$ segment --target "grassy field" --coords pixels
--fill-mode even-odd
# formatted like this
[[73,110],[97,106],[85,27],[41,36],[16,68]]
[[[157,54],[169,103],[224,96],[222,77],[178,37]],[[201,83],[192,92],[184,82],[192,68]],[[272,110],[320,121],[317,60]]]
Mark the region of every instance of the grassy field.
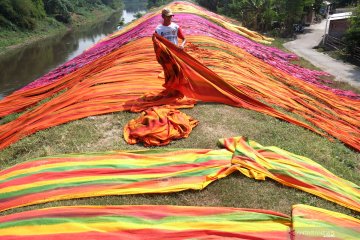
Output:
[[[305,156],[315,161],[335,174],[341,177],[360,185],[360,154],[350,149],[337,140],[331,141],[305,129],[257,112],[219,104],[198,103],[193,109],[186,109],[182,111],[200,121],[199,125],[195,128],[188,138],[173,142],[164,148],[218,148],[217,142],[219,138],[238,136],[245,136],[265,146],[276,146],[297,154]],[[358,213],[336,204],[299,190],[283,186],[273,180],[259,181],[250,179],[237,172],[211,184],[203,191],[186,191],[177,193],[98,197],[60,201],[19,208],[0,213],[2,215],[32,209],[55,206],[91,204],[96,205],[148,204],[206,206],[220,206],[244,208],[257,208],[277,211],[291,215],[291,206],[295,204],[306,204],[340,212],[360,218]],[[37,157],[68,153],[89,152],[97,152],[114,150],[145,149],[142,145],[128,145],[123,138],[123,128],[128,121],[139,116],[139,113],[122,112],[98,116],[94,116],[75,121],[38,132],[21,140],[0,152],[0,170]],[[359,89],[354,88],[344,83],[335,85],[345,89],[350,89],[359,93]],[[13,119],[18,115],[10,115],[0,121],[0,125]],[[310,68],[314,67],[302,59],[295,63]],[[281,48],[283,40],[276,40],[273,45]]]

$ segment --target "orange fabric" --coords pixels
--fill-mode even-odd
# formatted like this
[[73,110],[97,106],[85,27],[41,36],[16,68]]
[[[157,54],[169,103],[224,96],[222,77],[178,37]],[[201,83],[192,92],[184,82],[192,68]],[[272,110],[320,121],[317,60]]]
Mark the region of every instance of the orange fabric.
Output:
[[145,146],[160,146],[169,144],[173,140],[188,137],[193,128],[198,125],[198,121],[179,111],[175,109],[167,107],[153,107],[143,112],[139,118],[131,120],[124,128],[124,137],[127,143],[131,144],[135,144],[143,141]]
[[[122,46],[115,51],[95,61],[49,85],[16,93],[0,101],[0,114],[30,106],[41,100],[52,97],[48,102],[40,104],[32,109],[25,112],[18,118],[6,124],[0,125],[0,150],[24,137],[41,130],[64,123],[90,116],[125,110],[135,110],[140,111],[152,106],[169,105],[180,107],[192,107],[196,101],[174,93],[164,92],[164,79],[159,78],[162,69],[156,60],[152,41],[148,38],[142,38]],[[240,106],[283,119],[284,113],[278,113],[282,111],[291,112],[293,116],[302,118],[317,127],[316,132],[321,129],[356,149],[360,151],[360,101],[339,96],[329,91],[318,88],[271,66],[267,64],[241,49],[225,42],[210,37],[200,36],[189,36],[185,51],[166,49],[170,57],[181,63],[176,63],[174,69],[178,69],[183,66],[190,71],[203,68],[205,72],[195,73],[197,78],[209,79],[206,88],[213,88],[216,94],[209,100],[214,101],[222,97],[221,102],[227,103]],[[198,100],[204,100],[208,93],[199,82],[197,85],[186,85],[197,91]],[[273,112],[274,109],[268,106],[275,106],[277,111]],[[194,56],[198,62],[192,58],[188,55]],[[185,71],[179,74],[189,73]],[[189,95],[193,94],[188,90]]]
[[155,33],[153,37],[154,48],[158,62],[162,65],[165,75],[165,82],[164,87],[169,91],[179,91],[186,96],[206,102],[217,102],[239,107],[251,109],[262,112],[267,114],[287,121],[309,129],[322,135],[320,132],[307,124],[297,120],[278,111],[252,97],[246,93],[243,92],[235,86],[225,80],[185,52],[162,37]]

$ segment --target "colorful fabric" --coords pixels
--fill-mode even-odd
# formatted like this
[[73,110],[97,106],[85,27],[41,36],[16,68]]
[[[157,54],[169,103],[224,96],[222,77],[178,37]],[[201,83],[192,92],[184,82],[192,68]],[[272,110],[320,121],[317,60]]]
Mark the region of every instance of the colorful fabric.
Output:
[[65,240],[89,240],[102,240],[129,239],[133,240],[184,239],[253,239],[279,240],[289,239],[291,221],[289,216],[279,213],[264,210],[233,208],[209,207],[156,206],[75,206],[73,207],[60,207],[29,211],[0,217],[0,239],[23,240],[23,239],[42,240],[58,239]]
[[360,237],[360,220],[347,215],[323,209],[309,206],[305,205],[294,205],[292,212],[292,225],[294,233],[294,239],[308,240],[325,239],[331,239],[358,240]]
[[[189,37],[186,52],[172,51],[170,47],[165,46],[168,52],[173,58],[172,62],[182,63],[175,68],[188,71],[179,74],[184,74],[191,79],[201,76],[215,95],[206,100],[244,107],[274,116],[307,128],[319,134],[324,134],[318,130],[322,129],[355,149],[360,149],[360,101],[341,97],[330,92],[310,85],[268,65],[242,50],[224,42],[208,37]],[[74,72],[65,76],[61,80],[40,88],[27,91],[25,95],[6,98],[0,104],[0,114],[6,114],[29,105],[46,98],[52,99],[29,110],[16,119],[6,124],[0,125],[0,150],[8,146],[24,137],[40,130],[89,116],[127,110],[142,110],[146,107],[165,105],[180,107],[192,107],[195,101],[189,99],[163,94],[163,86],[164,80],[158,77],[161,72],[161,67],[156,61],[151,39],[143,38],[127,44],[117,50]],[[187,94],[197,96],[201,101],[204,92],[202,88],[189,89]],[[289,111],[315,125],[317,129],[306,123],[295,119],[282,112]],[[269,105],[274,105],[283,111],[276,111]],[[217,87],[210,86],[214,80],[218,83]],[[190,61],[197,65],[191,66],[185,61]],[[145,96],[153,95],[150,102]],[[211,71],[204,66],[213,66]],[[173,68],[168,67],[170,75]],[[201,41],[206,43],[192,44]],[[138,45],[145,46],[139,49]],[[189,55],[196,57],[197,61]],[[215,79],[207,79],[211,76]]]
[[135,144],[141,142],[143,142],[145,146],[161,146],[169,144],[173,140],[184,138],[187,138],[191,132],[193,128],[197,126],[198,121],[176,109],[165,107],[154,107],[147,110],[145,110],[139,118],[131,120],[124,128],[124,137],[126,142],[130,144]]
[[235,171],[239,171],[248,177],[263,180],[268,177],[285,185],[299,189],[360,212],[360,191],[359,186],[336,176],[319,165],[307,158],[290,153],[275,147],[264,147],[254,141],[247,141],[242,137],[219,140],[226,149],[219,150],[199,149],[126,151],[84,154],[63,155],[36,159],[15,166],[0,172],[0,211],[23,206],[65,199],[70,199],[96,196],[176,192],[190,189],[201,190],[212,182],[227,176]]
[[[206,97],[205,101],[219,102],[247,108],[277,117],[309,129],[324,136],[322,130],[355,149],[360,150],[360,100],[340,96],[328,90],[306,83],[302,79],[311,79],[310,75],[295,67],[284,68],[291,56],[245,39],[240,39],[238,34],[220,26],[212,25],[205,19],[200,9],[191,4],[176,3],[173,10],[200,14],[196,16],[192,14],[178,15],[192,26],[198,26],[198,32],[185,27],[191,32],[185,52],[172,51],[170,47],[159,44],[171,57],[171,63],[180,64],[173,68],[187,71],[175,74],[193,78],[201,77],[214,91],[210,92],[216,95]],[[117,35],[115,34],[90,49],[85,62],[69,62],[69,67],[60,68],[55,82],[15,93],[0,101],[0,117],[32,107],[18,118],[6,124],[0,126],[0,150],[26,136],[40,130],[89,116],[127,110],[141,111],[148,107],[167,105],[179,107],[190,107],[198,100],[203,100],[204,90],[200,88],[188,89],[186,95],[197,96],[195,100],[170,96],[163,92],[163,79],[157,77],[162,69],[155,60],[152,43],[146,35],[138,34],[144,29],[149,29],[148,24],[158,25],[159,17],[151,14],[133,24]],[[291,117],[283,111],[295,113],[299,118]],[[171,75],[173,67],[169,66],[167,75]],[[52,99],[36,106],[38,102],[50,98]],[[197,64],[191,67],[186,61],[190,61]],[[210,86],[214,81],[222,84],[215,86]],[[207,13],[209,20],[216,16]],[[150,102],[145,96],[152,96]],[[225,18],[220,18],[225,25]],[[271,106],[277,107],[277,111]],[[294,119],[306,119],[302,121]]]
[[[245,37],[236,32],[236,26],[230,29],[226,27],[226,22],[231,22],[231,20],[198,7],[195,5],[191,6],[184,3],[176,3],[176,9],[177,13],[173,20],[181,25],[186,35],[197,36],[209,36],[229,43],[239,47],[276,68],[286,72],[293,76],[334,92],[337,94],[355,98],[360,98],[357,94],[353,92],[338,89],[334,89],[323,84],[324,82],[331,83],[331,81],[320,78],[327,73],[302,68],[288,61],[298,58],[296,55],[287,53],[275,48],[263,45],[248,39],[245,33]],[[134,40],[145,37],[150,37],[153,33],[155,28],[161,21],[161,17],[159,12],[155,12],[146,15],[132,23],[123,29],[106,38],[101,42],[77,57],[57,68],[24,88],[20,91],[31,88],[43,86],[57,80],[66,75],[76,70],[117,49],[127,43]],[[223,24],[219,24],[215,19],[222,19]],[[169,7],[173,8],[174,2]],[[237,27],[246,31],[245,28]],[[205,19],[211,16],[209,20]],[[258,39],[264,39],[263,36]]]
[[149,205],[136,206],[77,206],[49,208],[22,212],[0,217],[0,239],[10,239],[14,240],[31,239],[38,240],[47,239],[76,239],[80,240],[85,239],[140,239],[166,239],[248,239],[311,240],[318,239],[357,240],[360,235],[360,220],[343,214],[305,205],[293,205],[292,217],[279,213],[266,210],[218,207],[197,207]]
[[206,149],[198,150],[194,149],[188,150],[167,150],[149,150],[137,151],[63,155],[36,159],[15,166],[0,172],[0,211],[17,207],[65,199],[69,199],[98,196],[149,193],[161,193],[182,191],[189,189],[200,190],[217,179],[225,177],[235,169],[230,166],[232,153],[226,150],[210,150]]
[[[197,99],[206,102],[217,102],[239,107],[255,110],[284,120],[311,130],[319,134],[324,135],[314,128],[307,124],[280,112],[256,99],[259,95],[251,89],[246,89],[235,82],[227,81],[201,63],[190,55],[170,43],[157,34],[154,34],[153,39],[156,56],[158,61],[163,67],[165,74],[165,82],[164,87],[170,91],[179,91],[187,97]],[[351,117],[344,110],[342,115],[338,115],[336,109],[321,103],[317,100],[316,106],[312,106],[311,102],[316,102],[316,100],[303,95],[302,93],[298,92],[299,98],[295,99],[289,95],[289,97],[293,102],[291,111],[300,115],[315,125],[357,149],[360,149],[360,117],[355,111]],[[279,103],[281,98],[279,95],[288,95],[285,91],[275,94],[267,85],[267,90],[261,91],[260,83],[255,83],[260,94],[268,92],[266,101],[288,108],[286,101],[290,101],[284,99],[284,104]],[[266,75],[259,69],[255,69],[251,74]],[[283,90],[285,87],[289,93],[295,93],[292,89],[282,86]],[[231,57],[224,62],[231,62]],[[233,65],[231,71],[236,71]],[[273,70],[272,75],[278,74]],[[335,123],[339,127],[334,129]],[[274,102],[270,99],[275,96]],[[274,83],[275,90],[278,85]],[[281,72],[277,75],[280,79]],[[353,106],[346,107],[350,110]],[[328,113],[333,111],[334,115]],[[228,46],[228,50],[232,47]],[[213,57],[216,54],[212,53]],[[264,85],[262,81],[261,85]],[[342,118],[341,122],[339,118]]]
[[230,151],[234,153],[232,160],[232,164],[242,173],[248,177],[263,181],[267,177],[287,186],[293,187],[315,195],[325,199],[339,204],[356,211],[360,212],[360,187],[353,183],[339,177],[335,175],[320,165],[308,158],[291,153],[276,147],[265,147],[254,141],[248,140],[243,137],[220,139],[220,143]]

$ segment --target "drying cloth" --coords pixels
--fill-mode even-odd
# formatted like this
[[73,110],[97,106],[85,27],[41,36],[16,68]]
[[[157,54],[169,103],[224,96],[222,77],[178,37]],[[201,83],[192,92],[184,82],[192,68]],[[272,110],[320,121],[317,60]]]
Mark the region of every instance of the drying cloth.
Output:
[[83,206],[48,208],[40,210],[36,210],[0,217],[0,239],[23,240],[27,239],[36,240],[48,240],[52,239],[63,240],[117,240],[121,239],[138,240],[148,240],[171,239],[175,240],[186,239],[229,239],[249,239],[288,240],[289,236],[291,221],[289,216],[271,211],[251,209],[213,207],[194,207],[150,205],[151,206]]
[[342,240],[357,240],[360,234],[360,220],[343,214],[305,205],[293,205],[292,217],[272,211],[266,210],[220,207],[213,207],[154,205],[133,206],[73,206],[49,208],[22,212],[0,217],[0,239],[23,240],[27,239],[38,240],[52,239],[69,240],[107,239],[112,240],[122,239],[143,240],[145,235],[147,240],[170,239],[178,240],[183,239],[230,239],[297,240],[331,239]]
[[268,177],[284,185],[302,190],[360,212],[360,193],[359,186],[338,177],[310,159],[296,155],[274,147],[264,147],[252,141],[247,141],[241,137],[225,139],[220,141],[227,149],[214,150],[206,149],[187,149],[171,150],[167,149],[78,154],[63,155],[41,158],[20,164],[0,172],[0,211],[17,207],[65,199],[72,199],[86,197],[113,195],[177,192],[190,189],[201,190],[212,182],[227,176],[235,171],[239,171],[249,177],[263,180]]
[[243,137],[220,139],[220,143],[229,150],[233,152],[232,164],[237,166],[238,170],[248,177],[260,180],[264,180],[268,177],[284,185],[296,188],[334,202],[356,211],[360,212],[360,187],[353,183],[343,179],[335,175],[320,165],[308,158],[291,153],[276,147],[265,147],[254,141],[248,140]]
[[63,155],[36,159],[15,166],[0,172],[0,211],[17,207],[65,199],[69,199],[98,196],[149,193],[161,193],[182,191],[190,189],[201,190],[213,181],[226,176],[237,169],[231,167],[231,161],[232,153],[225,149],[219,150],[199,149],[170,150],[163,149],[159,150],[147,150],[128,152],[115,152]]
[[[150,38],[140,38],[119,47],[97,59],[81,67],[75,71],[63,74],[61,78],[50,84],[16,93],[0,101],[0,117],[32,107],[18,118],[6,124],[0,125],[0,150],[35,132],[85,117],[125,110],[139,111],[149,107],[163,105],[170,105],[178,107],[192,107],[196,100],[191,100],[162,94],[164,80],[157,78],[162,69],[157,62]],[[233,100],[239,101],[237,106],[241,106],[289,121],[312,130],[320,134],[324,131],[357,150],[360,149],[360,101],[339,96],[330,91],[309,84],[263,61],[231,43],[208,36],[201,35],[187,37],[188,43],[185,51],[197,59],[202,65],[186,66],[187,62],[190,58],[168,48],[169,55],[177,57],[173,60],[181,60],[188,70],[194,67],[203,70],[196,75],[205,74],[205,81],[221,83],[217,87],[219,91],[212,91],[215,95],[210,100],[236,105]],[[188,94],[197,95],[201,101],[204,92],[201,88],[197,88],[198,93],[192,93],[192,89],[188,89]],[[158,101],[145,101],[150,94]],[[256,48],[260,51],[273,52],[272,50]],[[208,76],[213,77],[216,72],[216,79],[207,79]],[[305,123],[299,123],[294,118],[305,121]],[[293,113],[293,118],[289,119],[289,112]],[[205,70],[206,66],[211,67],[211,71]],[[224,92],[228,95],[224,99]]]
[[173,140],[184,138],[188,137],[193,128],[197,126],[198,121],[179,111],[175,109],[167,107],[154,107],[144,111],[139,118],[131,120],[124,128],[124,137],[127,143],[131,144],[135,144],[139,142],[144,142],[145,146],[160,146],[169,144]]
[[294,239],[309,240],[320,239],[324,240],[327,239],[331,239],[358,240],[360,237],[360,220],[347,215],[336,212],[331,211],[306,205],[299,204],[293,206],[292,215],[292,224],[294,232]]

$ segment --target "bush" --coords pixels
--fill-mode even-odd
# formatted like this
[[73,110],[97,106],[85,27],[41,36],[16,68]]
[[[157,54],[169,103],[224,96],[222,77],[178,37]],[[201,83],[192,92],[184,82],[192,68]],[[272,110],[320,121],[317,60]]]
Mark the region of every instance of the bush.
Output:
[[351,54],[352,53],[353,53],[355,48],[360,47],[360,4],[359,4],[354,12],[352,17],[351,18],[350,26],[345,36],[345,40],[347,47],[347,52]]
[[45,15],[44,6],[42,0],[0,0],[0,15],[1,17],[0,24],[2,27],[13,28],[15,26],[20,28],[31,29],[35,28],[36,23],[36,19],[44,18],[46,14]]
[[123,3],[122,0],[101,0],[101,2],[105,5],[109,6],[114,9],[118,9],[122,7]]
[[56,20],[61,21],[59,22],[69,23],[71,20],[71,12],[72,12],[74,8],[72,4],[66,0],[44,0],[44,5],[46,13],[51,16],[54,16]]

